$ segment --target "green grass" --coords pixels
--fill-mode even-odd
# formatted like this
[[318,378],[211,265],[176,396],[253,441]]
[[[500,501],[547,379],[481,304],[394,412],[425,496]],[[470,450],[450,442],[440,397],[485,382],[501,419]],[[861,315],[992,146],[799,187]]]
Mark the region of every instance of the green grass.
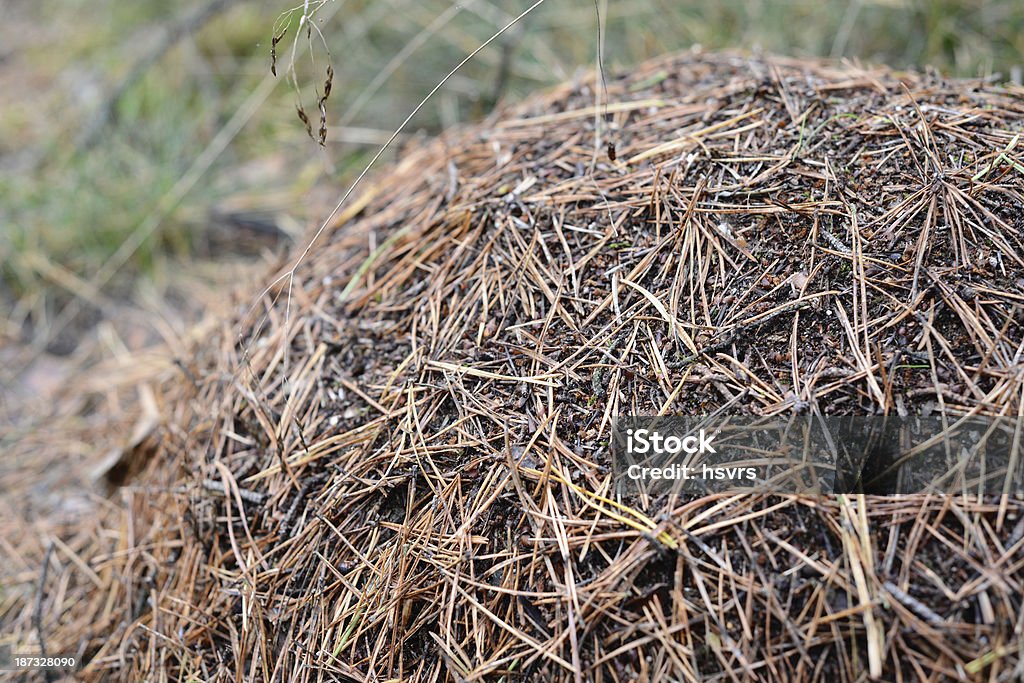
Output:
[[[97,101],[112,90],[153,41],[154,31],[174,21],[196,3],[47,0],[22,4],[16,55],[0,63],[0,69],[24,78],[23,88],[0,109],[0,151],[21,153],[36,162],[29,166],[0,167],[0,279],[15,299],[29,296],[43,309],[76,294],[39,271],[39,262],[56,264],[88,280],[147,219],[270,69],[270,32],[280,12],[294,5],[276,0],[240,2],[162,56],[120,100],[116,117],[87,152],[75,144]],[[161,212],[158,226],[122,268],[122,282],[151,272],[158,259],[186,259],[209,206],[235,196],[285,191],[291,198],[284,208],[300,221],[315,220],[318,209],[306,200],[310,186],[319,183],[337,194],[372,153],[371,145],[343,143],[346,138],[384,138],[450,67],[528,3],[469,2],[441,26],[436,20],[453,6],[446,0],[330,0],[317,15],[332,54],[335,88],[328,105],[332,124],[345,120],[351,131],[332,126],[324,152],[307,137],[295,114],[296,100],[315,116],[314,83],[322,84],[325,49],[314,43],[315,67],[302,40],[296,74],[302,90],[298,96],[281,74],[279,86],[183,200]],[[1024,53],[1024,3],[1014,0],[993,1],[865,0],[852,3],[811,0],[696,2],[672,0],[623,0],[606,3],[606,65],[610,71],[654,55],[699,43],[708,48],[762,49],[792,55],[851,56],[901,67],[929,65],[956,76],[1009,75]],[[511,57],[505,97],[514,99],[593,66],[596,36],[593,0],[549,0],[504,39],[467,66],[413,123],[413,129],[429,131],[486,114],[492,108],[504,57]],[[391,59],[420,35],[422,43],[372,94],[363,92]],[[279,73],[284,70],[295,26],[279,47]],[[362,99],[359,112],[348,109]],[[8,21],[0,31],[15,31]]]

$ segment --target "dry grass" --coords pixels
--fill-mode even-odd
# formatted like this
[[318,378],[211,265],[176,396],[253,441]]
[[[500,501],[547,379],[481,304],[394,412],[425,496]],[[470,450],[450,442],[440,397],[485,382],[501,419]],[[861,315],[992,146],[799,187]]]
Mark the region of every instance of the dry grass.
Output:
[[[127,483],[86,522],[4,537],[17,570],[4,583],[0,614],[17,641],[86,657],[86,679],[319,680],[1017,680],[1021,677],[1024,508],[1019,499],[713,496],[699,499],[615,497],[607,451],[611,417],[624,414],[757,413],[1021,415],[1024,175],[1017,142],[1024,120],[1021,91],[848,65],[696,53],[666,57],[609,80],[609,107],[596,107],[591,76],[401,154],[299,264],[287,306],[283,284],[253,314],[225,321],[222,333],[204,338],[159,397],[159,420],[123,456]],[[42,591],[35,590],[43,557],[49,562]]]

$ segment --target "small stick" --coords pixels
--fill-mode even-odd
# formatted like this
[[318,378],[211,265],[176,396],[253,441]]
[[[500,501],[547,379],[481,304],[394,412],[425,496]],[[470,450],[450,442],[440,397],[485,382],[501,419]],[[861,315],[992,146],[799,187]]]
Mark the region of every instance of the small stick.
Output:
[[945,626],[946,622],[942,617],[933,611],[927,606],[915,598],[903,591],[893,583],[889,581],[884,581],[883,586],[887,592],[906,607],[933,626]]
[[[48,545],[44,556],[37,588],[37,592],[36,601],[33,614],[33,624],[37,632],[37,636],[40,650],[40,655],[43,659],[47,657],[47,651],[44,634],[42,626],[42,608],[49,563],[54,549],[54,542],[51,540]],[[45,676],[47,681],[52,680],[52,672],[46,669]]]
[[[255,504],[261,504],[265,497],[265,495],[238,487],[239,496],[244,500]],[[205,479],[202,483],[203,488],[210,491],[219,493],[228,496],[229,494],[226,487],[223,483],[215,481],[211,479]]]

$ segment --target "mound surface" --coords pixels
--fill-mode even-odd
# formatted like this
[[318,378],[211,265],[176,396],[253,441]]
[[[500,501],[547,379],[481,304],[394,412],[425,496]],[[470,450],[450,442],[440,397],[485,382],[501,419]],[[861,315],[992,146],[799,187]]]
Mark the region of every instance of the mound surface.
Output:
[[1020,675],[1024,506],[1017,499],[712,496],[695,500],[615,497],[607,450],[614,415],[705,414],[723,408],[738,414],[1019,414],[1022,393],[1024,172],[1016,137],[1024,126],[1022,91],[817,62],[689,53],[651,62],[608,82],[608,105],[596,107],[592,79],[571,84],[404,153],[331,227],[297,268],[289,302],[284,285],[254,317],[227,322],[222,337],[203,346],[165,398],[165,425],[129,516],[132,522],[82,552],[89,569],[70,584],[103,619],[51,629],[51,649],[86,650],[95,677],[192,676],[218,680],[813,680],[981,678],[1008,681]]

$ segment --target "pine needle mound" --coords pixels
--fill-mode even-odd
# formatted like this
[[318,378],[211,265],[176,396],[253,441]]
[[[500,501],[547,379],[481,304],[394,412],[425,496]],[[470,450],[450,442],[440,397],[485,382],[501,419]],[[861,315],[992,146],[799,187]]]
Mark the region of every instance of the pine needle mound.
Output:
[[612,416],[706,413],[724,408],[738,414],[1020,414],[1022,396],[1024,172],[1024,90],[849,65],[695,52],[662,58],[607,81],[607,105],[596,106],[593,75],[411,149],[354,200],[256,313],[226,322],[222,336],[206,340],[164,399],[164,424],[129,511],[104,513],[94,546],[79,550],[84,566],[65,591],[102,618],[50,624],[50,650],[86,651],[92,677],[128,679],[430,681],[463,680],[1020,680],[1024,642],[1024,506],[1018,498],[723,496],[620,499],[615,493],[607,448]]

